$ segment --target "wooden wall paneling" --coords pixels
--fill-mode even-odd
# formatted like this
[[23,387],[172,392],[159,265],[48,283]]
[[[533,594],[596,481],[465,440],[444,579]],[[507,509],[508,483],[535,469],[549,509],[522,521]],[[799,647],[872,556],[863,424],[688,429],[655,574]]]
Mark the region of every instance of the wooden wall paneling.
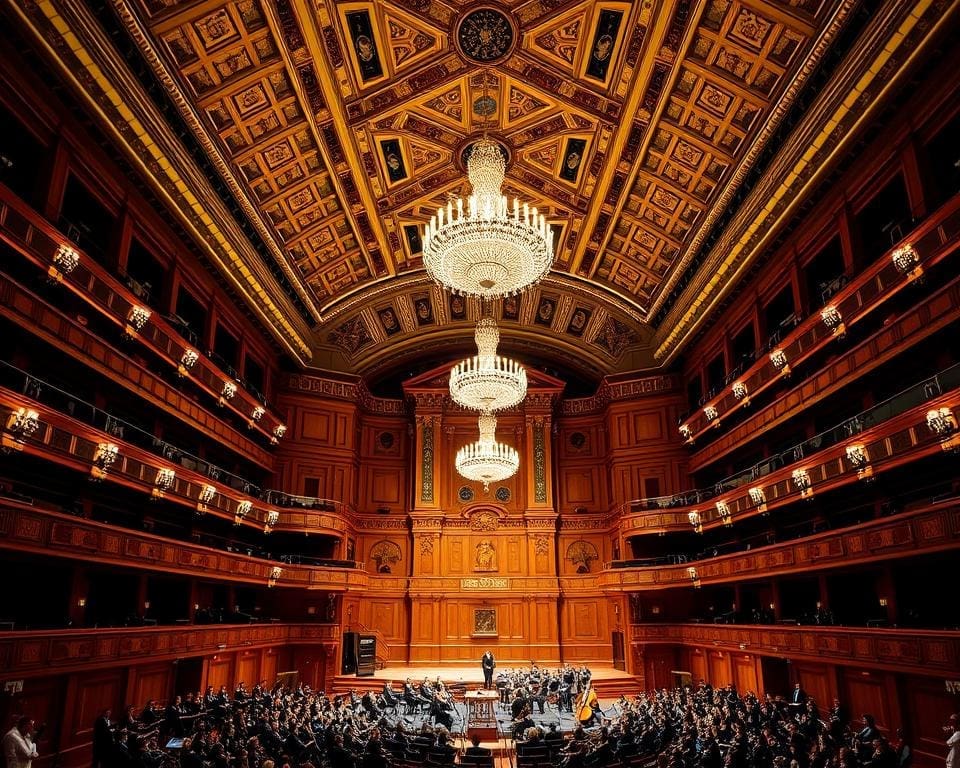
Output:
[[259,667],[260,658],[261,654],[253,651],[242,651],[238,653],[232,691],[238,683],[242,682],[246,685],[248,690],[262,678]]
[[222,653],[213,656],[207,663],[205,686],[212,686],[215,690],[219,690],[220,686],[224,685],[229,686],[233,679],[233,673],[235,653]]
[[802,688],[810,698],[814,699],[822,711],[832,706],[833,699],[838,696],[837,685],[837,671],[834,666],[825,664],[816,664],[804,662],[793,662],[793,672],[795,676],[794,682],[799,682]]
[[706,652],[701,649],[691,649],[689,656],[689,668],[688,670],[691,674],[694,685],[702,680],[706,680],[709,674],[708,669]]
[[94,721],[104,709],[110,708],[118,713],[122,712],[122,706],[127,703],[122,701],[125,673],[122,669],[99,671],[72,675],[68,686],[68,696],[63,720],[71,726],[65,742],[61,741],[61,751],[74,746],[86,745],[91,740]]
[[38,768],[49,768],[54,761],[55,756],[53,747],[57,742],[66,743],[66,738],[69,734],[70,724],[63,721],[62,714],[64,706],[66,679],[62,676],[34,678],[24,680],[22,690],[18,693],[0,695],[0,723],[5,728],[12,726],[20,715],[31,716],[37,724],[47,722],[48,728],[37,744],[40,758],[32,762]]
[[905,719],[903,726],[907,740],[913,747],[921,764],[941,765],[946,751],[945,745],[946,737],[943,728],[950,714],[960,711],[960,695],[948,693],[942,679],[911,676],[900,677],[900,688],[903,694]]
[[140,706],[152,699],[162,702],[166,701],[170,695],[173,681],[173,666],[170,662],[162,664],[150,665],[132,667],[133,679],[133,684],[128,687],[127,699]]
[[715,688],[729,685],[733,681],[730,654],[722,651],[707,651],[707,659],[709,674],[709,681]]
[[265,681],[267,685],[272,686],[276,679],[277,674],[280,670],[279,666],[281,654],[277,649],[263,649],[261,652],[259,667],[260,671],[258,681]]
[[756,658],[748,654],[731,654],[733,669],[733,681],[737,688],[738,692],[742,695],[748,692],[752,692],[756,694],[763,694],[760,689],[757,671],[757,662]]
[[892,735],[895,729],[900,726],[901,721],[895,683],[891,674],[864,670],[843,669],[841,675],[841,701],[847,704],[851,718],[858,723],[863,714],[871,714],[875,718],[877,726],[888,735]]

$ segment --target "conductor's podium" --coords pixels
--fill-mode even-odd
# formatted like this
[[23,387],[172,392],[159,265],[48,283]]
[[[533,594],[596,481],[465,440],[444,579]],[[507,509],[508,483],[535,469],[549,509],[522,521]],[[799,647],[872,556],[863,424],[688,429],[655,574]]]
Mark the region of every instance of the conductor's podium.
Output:
[[464,698],[467,706],[467,737],[472,738],[475,734],[482,741],[496,741],[499,737],[495,709],[496,705],[499,701],[499,695],[496,690],[484,690],[467,691]]

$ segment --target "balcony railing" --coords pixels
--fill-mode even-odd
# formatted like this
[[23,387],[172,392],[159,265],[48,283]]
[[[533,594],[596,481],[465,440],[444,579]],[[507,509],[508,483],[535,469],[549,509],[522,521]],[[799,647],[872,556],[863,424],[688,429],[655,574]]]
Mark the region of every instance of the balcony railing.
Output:
[[129,337],[137,340],[183,376],[191,379],[217,403],[233,411],[271,441],[277,441],[287,428],[276,414],[268,413],[259,397],[243,389],[237,380],[192,346],[159,313],[150,311],[128,286],[83,252],[4,186],[0,184],[0,238],[48,275],[50,280],[66,287],[119,328]]
[[733,652],[807,660],[898,671],[914,671],[922,674],[955,677],[960,673],[960,631],[933,631],[880,628],[802,627],[778,626],[678,624],[637,624],[631,626],[632,644],[637,645],[657,644],[680,645],[702,648],[709,652]]
[[235,524],[262,527],[265,533],[287,530],[326,534],[340,538],[348,529],[349,520],[339,512],[301,511],[279,511],[241,489],[235,489],[226,484],[140,448],[108,432],[97,430],[73,418],[54,411],[37,400],[0,387],[0,417],[6,425],[2,435],[4,450],[18,450],[89,474],[94,480],[117,483],[143,491],[151,498],[163,498],[202,513],[234,520]]
[[334,624],[254,624],[250,625],[193,625],[170,627],[74,629],[33,632],[0,632],[0,665],[9,676],[22,676],[60,674],[93,666],[101,667],[126,664],[147,658],[157,661],[204,655],[217,652],[243,650],[291,644],[323,644],[332,646],[340,641],[340,627]]
[[[957,446],[955,409],[958,404],[960,368],[958,364],[922,381],[868,410],[853,416],[835,427],[784,452],[720,482],[709,488],[671,496],[634,500],[621,506],[621,532],[625,534],[694,528],[699,531],[705,527],[731,523],[735,519],[762,513],[833,487],[870,478],[874,472]],[[941,413],[948,421],[945,434],[936,432],[928,417],[931,412]]]
[[657,559],[609,562],[599,576],[598,587],[609,592],[640,591],[719,584],[819,570],[960,548],[960,499],[951,499],[926,503],[913,510],[844,528],[806,536],[795,540],[701,559]]
[[[718,395],[704,403],[702,408],[683,421],[679,427],[681,435],[687,442],[692,442],[708,429],[718,427],[726,415],[749,402],[817,351],[886,302],[922,273],[952,255],[960,242],[960,196],[956,196],[926,220],[901,243],[868,267],[834,295],[829,305],[800,323],[735,381]],[[896,258],[906,245],[918,259],[915,264],[908,258]]]

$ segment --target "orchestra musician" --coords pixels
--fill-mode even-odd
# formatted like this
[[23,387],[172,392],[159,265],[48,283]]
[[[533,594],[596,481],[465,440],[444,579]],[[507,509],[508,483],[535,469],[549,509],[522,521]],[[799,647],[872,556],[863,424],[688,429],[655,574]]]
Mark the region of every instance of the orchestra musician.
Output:
[[481,665],[484,677],[484,689],[490,689],[493,687],[493,672],[496,666],[496,662],[492,653],[488,648],[484,653],[481,659]]
[[527,728],[534,727],[535,724],[531,717],[531,712],[530,705],[525,696],[523,688],[517,688],[514,693],[514,699],[511,704],[512,726],[513,739],[518,740],[521,735],[525,732]]

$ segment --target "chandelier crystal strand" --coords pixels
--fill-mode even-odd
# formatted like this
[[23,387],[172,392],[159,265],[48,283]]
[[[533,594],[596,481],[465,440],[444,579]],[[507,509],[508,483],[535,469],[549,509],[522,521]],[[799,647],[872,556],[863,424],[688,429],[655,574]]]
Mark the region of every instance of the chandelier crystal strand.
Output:
[[525,370],[518,362],[496,355],[499,338],[499,331],[495,320],[486,316],[478,322],[475,334],[478,354],[455,365],[450,373],[449,390],[452,399],[465,408],[490,413],[513,407],[524,399],[527,389],[527,375]]
[[499,298],[515,294],[538,282],[549,272],[554,257],[551,228],[537,210],[514,199],[512,214],[501,191],[505,176],[505,160],[498,144],[485,136],[474,144],[468,159],[468,175],[473,191],[469,198],[452,200],[442,207],[426,226],[423,241],[423,261],[429,277],[454,293],[489,298]]
[[514,448],[497,442],[495,437],[496,417],[488,413],[484,413],[479,416],[478,423],[480,435],[477,442],[463,446],[456,454],[455,465],[458,473],[466,479],[483,483],[484,492],[489,491],[489,484],[510,478],[516,473],[519,466],[519,454]]

